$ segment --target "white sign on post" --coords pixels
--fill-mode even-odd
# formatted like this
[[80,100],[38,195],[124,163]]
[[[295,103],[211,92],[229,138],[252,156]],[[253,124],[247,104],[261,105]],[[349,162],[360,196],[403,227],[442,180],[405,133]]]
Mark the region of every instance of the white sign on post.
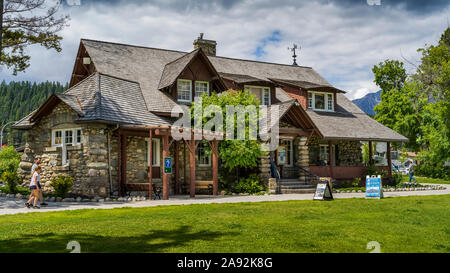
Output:
[[381,176],[379,175],[377,176],[366,176],[366,198],[376,198],[378,199],[383,198],[383,191],[382,187]]

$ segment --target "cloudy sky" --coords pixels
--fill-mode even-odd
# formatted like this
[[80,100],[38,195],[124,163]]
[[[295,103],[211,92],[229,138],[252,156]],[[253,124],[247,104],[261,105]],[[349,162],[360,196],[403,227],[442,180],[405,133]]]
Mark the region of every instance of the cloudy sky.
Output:
[[[218,41],[217,55],[288,64],[292,63],[291,52],[286,48],[294,43],[301,46],[297,61],[300,65],[311,66],[336,87],[347,91],[347,97],[354,99],[379,89],[373,82],[372,66],[388,58],[418,62],[420,58],[416,51],[419,47],[436,42],[449,23],[450,7],[449,1],[440,1],[346,0],[342,1],[320,0],[313,1],[285,0],[273,1],[267,0],[229,0],[206,0],[200,1],[154,0],[150,1],[138,0],[61,0],[65,3],[60,12],[71,16],[70,26],[62,31],[63,41],[61,54],[34,45],[28,49],[32,59],[30,68],[24,73],[14,76],[4,67],[0,72],[0,80],[61,81],[65,82],[69,80],[80,38],[85,38],[188,51],[193,49],[192,42],[201,32],[205,33],[205,38]],[[407,65],[408,72],[414,72],[413,65]]]

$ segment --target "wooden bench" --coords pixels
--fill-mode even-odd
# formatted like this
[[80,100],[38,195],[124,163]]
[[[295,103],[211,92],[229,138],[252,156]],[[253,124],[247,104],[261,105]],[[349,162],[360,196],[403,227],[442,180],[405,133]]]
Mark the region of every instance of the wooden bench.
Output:
[[[211,180],[196,180],[195,187],[196,194],[199,191],[206,192],[211,195],[212,195],[213,191],[213,181]],[[184,184],[182,185],[183,189],[183,192],[189,192],[189,184]]]

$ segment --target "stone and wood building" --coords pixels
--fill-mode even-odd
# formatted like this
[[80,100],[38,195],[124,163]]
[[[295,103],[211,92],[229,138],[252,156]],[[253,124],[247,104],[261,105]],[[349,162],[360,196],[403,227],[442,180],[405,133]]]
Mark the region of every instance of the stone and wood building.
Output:
[[[275,176],[277,185],[282,188],[282,192],[290,192],[310,187],[315,177],[329,177],[340,180],[364,176],[366,168],[362,162],[361,141],[386,141],[389,162],[390,142],[408,141],[405,137],[380,124],[368,116],[344,96],[345,92],[334,87],[310,67],[298,66],[229,58],[216,56],[216,42],[203,39],[202,34],[194,43],[194,51],[185,52],[84,39],[80,42],[68,90],[61,94],[54,94],[42,105],[14,125],[15,129],[26,130],[28,137],[19,170],[24,182],[28,183],[32,162],[37,156],[42,158],[42,183],[48,191],[52,179],[61,174],[74,176],[73,194],[90,197],[115,195],[122,196],[129,194],[149,194],[154,186],[162,188],[163,198],[168,199],[171,194],[189,194],[193,197],[207,185],[212,185],[212,194],[216,195],[218,191],[218,141],[175,140],[171,135],[171,129],[177,118],[172,118],[172,111],[176,105],[190,105],[194,98],[204,93],[224,92],[230,89],[248,90],[258,97],[262,105],[279,105],[279,142],[281,151],[262,154],[258,168],[264,183]],[[165,174],[163,160],[168,157],[173,158],[173,174]],[[277,166],[277,174],[271,173],[271,161]],[[390,169],[390,164],[382,168]]]

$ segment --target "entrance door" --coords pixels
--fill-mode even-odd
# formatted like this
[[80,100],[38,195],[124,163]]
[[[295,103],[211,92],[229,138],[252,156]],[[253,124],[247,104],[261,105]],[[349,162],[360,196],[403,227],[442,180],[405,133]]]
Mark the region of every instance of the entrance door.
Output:
[[295,167],[294,163],[293,148],[293,140],[291,139],[280,139],[280,143],[279,148],[277,154],[277,166],[280,173],[281,178],[297,178],[298,176],[298,171]]
[[[152,140],[152,178],[160,178],[160,151],[161,153],[160,146],[160,139],[154,138]],[[148,144],[149,139],[146,139],[146,148],[147,152],[146,154],[147,162],[147,166],[149,166],[149,161],[150,147]]]

